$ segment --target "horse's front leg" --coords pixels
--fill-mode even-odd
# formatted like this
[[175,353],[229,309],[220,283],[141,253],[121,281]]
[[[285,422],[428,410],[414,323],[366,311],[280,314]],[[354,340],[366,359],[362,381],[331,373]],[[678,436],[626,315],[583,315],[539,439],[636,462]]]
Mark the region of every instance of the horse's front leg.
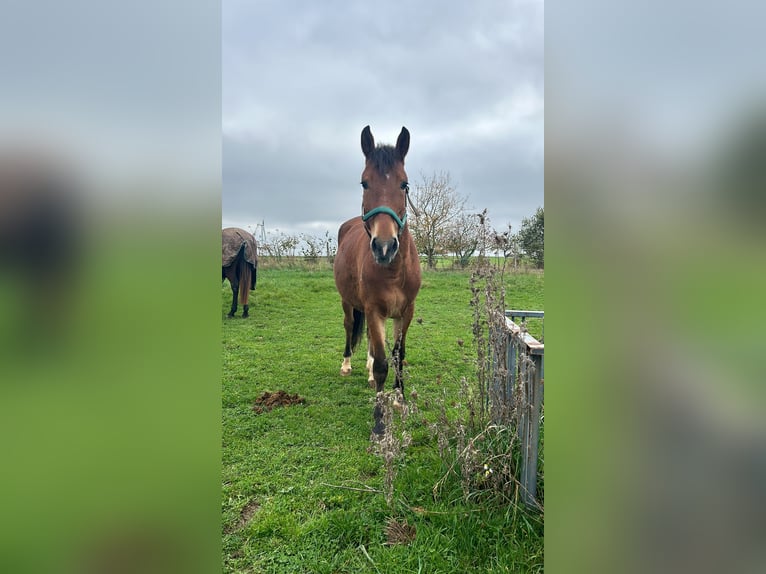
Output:
[[[385,345],[385,318],[378,315],[368,315],[369,352],[372,357],[372,373],[376,387],[376,393],[383,392],[388,372],[388,363]],[[382,418],[383,413],[379,401],[376,401],[376,405],[374,411],[374,418],[375,424],[373,428],[373,432],[378,435],[383,434],[385,428]]]
[[[410,305],[404,312],[401,318],[394,319],[394,339],[393,358],[396,380],[395,378],[394,388],[399,389],[404,400],[404,392],[402,368],[405,359],[406,343],[406,335],[410,324],[414,314],[414,305]],[[401,406],[397,397],[394,402],[394,406],[399,407]]]
[[366,368],[368,372],[368,383],[371,388],[376,388],[376,384],[373,369],[374,360],[372,352],[372,345],[370,336],[368,330],[368,347],[366,364]]
[[345,302],[343,302],[342,305],[344,312],[344,327],[346,335],[346,341],[343,356],[343,361],[341,366],[340,373],[343,377],[351,374],[352,369],[351,364],[351,359],[353,343],[352,339],[353,335],[354,320],[353,307]]

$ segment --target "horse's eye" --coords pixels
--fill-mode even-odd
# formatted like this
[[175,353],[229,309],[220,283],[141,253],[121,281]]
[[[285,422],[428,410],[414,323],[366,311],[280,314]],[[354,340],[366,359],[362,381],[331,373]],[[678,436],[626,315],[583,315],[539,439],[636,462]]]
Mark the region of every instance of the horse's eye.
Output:
[[368,189],[368,182],[366,181],[361,181],[361,186],[362,184],[363,189]]
[[403,191],[408,192],[409,190],[409,186],[408,182],[404,181],[406,182],[402,182],[401,186],[400,186]]

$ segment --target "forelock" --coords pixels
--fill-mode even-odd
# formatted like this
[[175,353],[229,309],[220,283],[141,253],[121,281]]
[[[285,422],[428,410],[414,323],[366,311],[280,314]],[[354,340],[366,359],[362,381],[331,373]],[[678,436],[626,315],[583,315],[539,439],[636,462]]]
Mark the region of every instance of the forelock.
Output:
[[394,147],[390,145],[378,145],[372,152],[368,160],[372,166],[381,176],[391,172],[396,162],[399,161]]

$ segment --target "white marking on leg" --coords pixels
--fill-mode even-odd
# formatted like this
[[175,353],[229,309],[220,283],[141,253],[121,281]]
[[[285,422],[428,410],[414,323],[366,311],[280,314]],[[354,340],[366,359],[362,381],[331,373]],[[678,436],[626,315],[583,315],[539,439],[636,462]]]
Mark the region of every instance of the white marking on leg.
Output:
[[[384,347],[385,349],[386,327],[385,318],[381,321],[374,322],[368,322],[368,335],[373,335],[373,330],[375,330],[374,334]],[[375,336],[369,338],[368,353],[368,366],[369,372],[368,381],[372,387],[376,387],[377,385],[374,375],[374,358],[372,352],[372,341]]]
[[366,367],[368,371],[368,383],[375,383],[373,372],[374,357],[371,355],[369,345],[368,350],[367,356]]
[[350,374],[352,370],[351,364],[350,357],[344,357],[340,372],[341,376],[346,376]]

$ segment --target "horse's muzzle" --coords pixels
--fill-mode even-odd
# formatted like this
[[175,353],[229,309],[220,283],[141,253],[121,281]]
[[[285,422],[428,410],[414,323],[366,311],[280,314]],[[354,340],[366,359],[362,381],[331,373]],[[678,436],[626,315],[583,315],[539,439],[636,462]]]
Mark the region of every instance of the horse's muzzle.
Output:
[[399,242],[397,238],[393,237],[388,240],[381,240],[374,236],[371,240],[370,245],[374,259],[379,265],[389,265],[397,255],[399,247]]

